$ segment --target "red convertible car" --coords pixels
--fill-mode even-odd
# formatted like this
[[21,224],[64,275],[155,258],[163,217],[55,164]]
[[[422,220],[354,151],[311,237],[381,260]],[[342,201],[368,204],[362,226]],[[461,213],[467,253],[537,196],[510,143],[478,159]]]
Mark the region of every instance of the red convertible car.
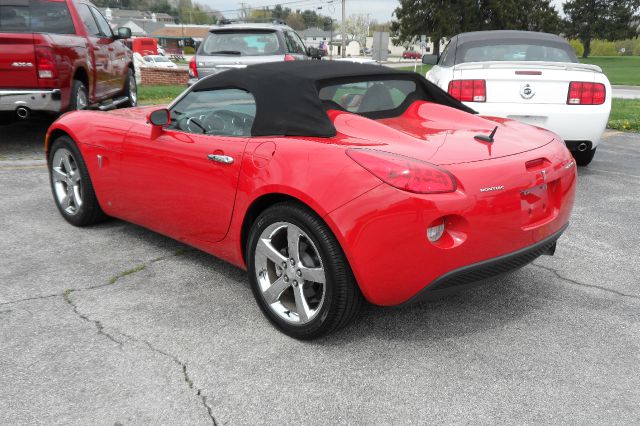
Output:
[[180,95],[167,109],[156,106],[106,112],[82,111],[65,114],[47,131],[46,150],[54,199],[62,216],[74,226],[91,225],[110,216],[132,222],[189,244],[247,270],[256,300],[267,318],[287,335],[302,339],[313,339],[346,325],[354,316],[363,300],[382,306],[397,305],[452,291],[523,266],[542,254],[552,254],[572,211],[576,179],[575,164],[563,141],[551,132],[503,118],[482,117],[417,74],[355,63],[304,61],[259,65],[226,71],[202,80]]

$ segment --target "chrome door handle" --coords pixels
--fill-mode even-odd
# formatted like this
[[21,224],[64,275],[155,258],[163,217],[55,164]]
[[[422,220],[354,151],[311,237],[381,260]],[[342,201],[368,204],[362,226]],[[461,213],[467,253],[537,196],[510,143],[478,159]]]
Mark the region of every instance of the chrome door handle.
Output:
[[208,154],[208,159],[212,161],[221,163],[226,164],[231,164],[235,161],[232,157],[226,155],[212,154]]

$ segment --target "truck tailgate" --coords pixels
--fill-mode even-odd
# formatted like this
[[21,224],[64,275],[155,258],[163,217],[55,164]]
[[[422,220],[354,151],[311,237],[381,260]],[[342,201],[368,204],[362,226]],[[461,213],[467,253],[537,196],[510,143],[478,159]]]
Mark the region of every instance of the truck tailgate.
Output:
[[0,33],[0,88],[33,88],[38,87],[36,63],[34,45],[34,34],[24,34]]

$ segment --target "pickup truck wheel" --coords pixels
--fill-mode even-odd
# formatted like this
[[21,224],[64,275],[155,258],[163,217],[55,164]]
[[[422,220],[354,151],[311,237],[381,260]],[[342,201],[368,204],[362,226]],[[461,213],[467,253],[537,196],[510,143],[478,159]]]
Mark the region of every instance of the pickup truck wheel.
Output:
[[129,69],[128,72],[127,80],[125,84],[125,90],[124,95],[129,99],[123,103],[123,107],[133,107],[137,106],[138,97],[137,90],[137,84],[134,71],[131,69]]
[[89,105],[88,92],[84,83],[78,80],[74,80],[72,86],[72,90],[71,94],[69,110],[73,111],[76,110],[82,110],[86,109]]

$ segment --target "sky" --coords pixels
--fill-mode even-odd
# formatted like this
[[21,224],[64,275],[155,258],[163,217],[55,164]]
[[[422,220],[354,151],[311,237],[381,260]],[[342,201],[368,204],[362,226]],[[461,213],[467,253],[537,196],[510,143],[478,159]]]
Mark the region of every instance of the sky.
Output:
[[[261,8],[268,5],[272,7],[276,4],[281,4],[294,10],[299,9],[314,9],[322,7],[318,12],[325,15],[331,16],[339,20],[341,16],[341,0],[283,0],[279,1],[275,0],[245,0],[245,3],[254,8]],[[392,19],[392,13],[399,4],[398,0],[346,0],[346,15],[357,14],[369,14],[369,18],[381,22],[386,22]],[[205,4],[215,9],[222,11],[226,17],[233,18],[237,16],[237,12],[240,7],[240,3],[233,0],[196,0],[196,2]],[[561,5],[566,0],[551,0],[557,9],[561,11]]]

